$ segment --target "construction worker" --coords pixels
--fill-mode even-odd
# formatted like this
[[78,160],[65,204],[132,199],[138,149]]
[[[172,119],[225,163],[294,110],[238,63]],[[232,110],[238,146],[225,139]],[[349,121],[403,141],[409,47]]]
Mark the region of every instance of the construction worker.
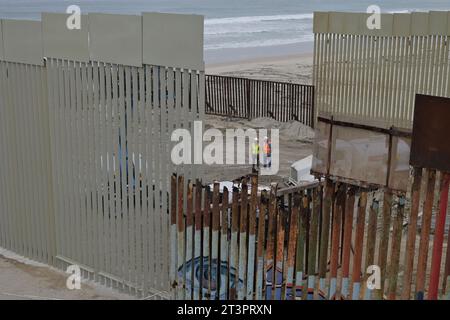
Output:
[[264,139],[263,156],[263,164],[265,168],[269,167],[270,169],[271,165],[271,142],[268,138],[267,135]]
[[252,146],[252,161],[253,169],[255,169],[255,164],[257,169],[259,169],[260,165],[260,161],[259,157],[260,149],[258,138],[255,138],[253,143]]

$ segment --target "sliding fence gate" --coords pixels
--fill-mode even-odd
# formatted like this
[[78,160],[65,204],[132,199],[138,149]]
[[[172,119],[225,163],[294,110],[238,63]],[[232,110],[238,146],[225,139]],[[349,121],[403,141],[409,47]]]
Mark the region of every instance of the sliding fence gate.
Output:
[[[146,13],[141,16],[90,14],[81,18],[81,30],[66,29],[67,14],[43,14],[42,22],[1,20],[0,33],[0,115],[0,245],[21,255],[65,270],[69,265],[78,265],[84,277],[144,297],[169,298],[169,208],[170,176],[175,170],[194,177],[197,173],[194,166],[173,167],[170,156],[172,130],[181,127],[190,131],[194,120],[202,118],[204,113],[204,76],[202,50],[203,17],[198,16]],[[181,39],[190,39],[181,51],[172,46]],[[159,34],[164,29],[164,38]]]

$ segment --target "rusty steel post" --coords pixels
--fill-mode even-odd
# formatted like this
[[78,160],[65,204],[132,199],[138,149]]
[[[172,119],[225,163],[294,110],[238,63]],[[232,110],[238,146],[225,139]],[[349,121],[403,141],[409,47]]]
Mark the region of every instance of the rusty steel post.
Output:
[[307,230],[309,207],[309,199],[306,193],[303,190],[303,195],[300,208],[298,225],[299,227],[299,232],[297,240],[296,266],[296,288],[301,290],[301,295],[300,299],[306,300],[307,296],[307,292],[305,292],[304,276],[306,271],[306,246]]
[[436,177],[436,170],[428,170],[427,188],[422,221],[422,227],[420,243],[419,248],[418,258],[416,288],[416,300],[424,300],[424,293],[426,277],[427,262],[428,258],[429,244],[430,233],[432,218],[432,210],[434,198],[435,185]]
[[[193,251],[193,230],[194,226],[193,205],[193,198],[194,194],[193,189],[193,184],[188,180],[187,201],[186,229],[186,250],[185,254],[186,258],[185,259],[186,263],[192,262],[194,252]],[[190,275],[190,279],[186,276],[185,295],[186,300],[192,300],[192,292],[193,288],[192,284],[194,283],[193,274],[194,276],[194,264],[191,264],[190,269],[186,271],[186,275],[189,275]]]
[[324,195],[323,206],[322,224],[321,231],[320,248],[319,269],[319,289],[325,297],[327,292],[326,287],[326,278],[328,258],[328,249],[330,233],[330,226],[331,212],[332,200],[334,189],[334,184],[332,180],[326,178],[325,197]]
[[389,188],[384,191],[383,202],[383,215],[382,219],[383,223],[382,228],[382,233],[380,243],[378,258],[378,266],[380,267],[381,275],[381,288],[377,289],[377,293],[376,298],[380,300],[384,299],[384,293],[386,274],[386,270],[388,250],[390,231],[391,219],[392,197],[393,197],[392,192]]
[[274,255],[276,236],[276,219],[278,210],[277,205],[277,201],[276,197],[277,191],[277,185],[272,185],[270,194],[269,205],[268,233],[267,245],[266,252],[266,265],[265,269],[266,273],[266,300],[272,300],[273,298],[274,277],[275,271]]
[[340,240],[341,226],[342,222],[341,222],[345,204],[345,194],[346,188],[345,184],[339,184],[338,191],[336,197],[335,206],[332,224],[331,250],[330,273],[330,286],[328,296],[330,300],[336,299],[337,289],[337,279],[339,259]]
[[[201,249],[202,243],[202,192],[203,188],[201,180],[196,180],[195,193],[195,213],[194,218],[195,222],[194,245],[194,260],[200,261],[200,267],[202,267],[202,253]],[[201,293],[202,288],[201,277],[193,284],[194,290],[193,296],[194,300],[200,300],[202,296]]]
[[[219,299],[219,290],[221,275],[221,265],[219,259],[219,243],[220,221],[220,211],[219,207],[220,197],[219,193],[220,191],[220,183],[215,181],[213,185],[212,214],[212,227],[211,250],[211,263],[210,268],[212,285],[211,283],[211,291],[215,291],[215,295],[211,294],[210,300],[215,300]],[[214,280],[213,275],[216,275]],[[215,267],[215,270],[212,268]]]
[[[315,288],[315,277],[317,261],[318,237],[318,232],[320,209],[320,193],[318,188],[313,188],[313,204],[311,222],[309,237],[310,238],[308,251],[309,255],[308,260],[308,269],[307,292],[308,294],[306,299],[311,300],[314,298]],[[309,294],[311,291],[311,295]]]
[[345,299],[349,298],[349,292],[350,294],[349,285],[350,281],[349,277],[350,273],[350,263],[352,244],[352,239],[353,219],[354,215],[355,195],[356,190],[354,187],[350,187],[348,191],[347,196],[345,211],[345,219],[344,234],[343,249],[342,272],[341,296]]
[[352,300],[359,300],[360,296],[361,288],[361,273],[362,265],[363,247],[365,226],[365,222],[367,201],[367,191],[362,191],[360,195],[356,225],[355,244],[355,252],[353,264],[353,270],[352,279],[353,285],[352,296]]
[[264,249],[266,241],[265,235],[266,219],[266,215],[268,204],[268,198],[267,191],[263,190],[261,194],[259,209],[258,224],[257,245],[257,249],[256,256],[257,254],[256,287],[256,291],[255,300],[263,300],[264,272]]
[[178,279],[178,299],[184,299],[184,293],[186,271],[185,256],[185,235],[184,212],[184,177],[179,175],[178,180],[178,189],[177,218],[177,232],[178,236],[177,247],[178,258],[177,256],[178,266],[178,270],[182,269],[181,279]]
[[440,190],[440,209],[437,216],[436,220],[436,224],[434,238],[434,242],[432,254],[431,272],[428,296],[428,300],[437,300],[438,296],[438,290],[443,247],[448,202],[449,185],[450,181],[450,175],[447,173],[442,173],[441,183]]
[[391,261],[389,270],[388,300],[396,300],[398,277],[400,256],[402,233],[402,229],[404,214],[405,199],[403,196],[399,198],[396,215],[393,225],[392,239],[391,248]]
[[177,237],[178,239],[177,232],[177,195],[178,197],[177,188],[177,177],[174,173],[171,178],[171,208],[170,213],[171,235],[171,263],[170,267],[171,281],[171,289],[173,289],[173,296],[176,300],[177,296],[177,271],[178,267],[177,262]]
[[254,174],[251,178],[251,195],[249,217],[249,233],[248,256],[247,284],[247,292],[246,296],[247,300],[253,300],[254,290],[255,265],[256,247],[256,217],[258,194],[258,175]]
[[299,196],[297,192],[294,196],[294,205],[293,205],[290,217],[289,233],[288,248],[288,255],[286,269],[286,289],[285,300],[294,300],[296,295],[296,291],[294,287],[294,273],[296,253],[297,240],[298,230],[298,210],[300,203]]
[[446,258],[444,274],[443,283],[443,294],[446,300],[450,300],[450,236],[448,236],[447,239],[447,247]]
[[203,258],[202,275],[207,275],[207,279],[202,278],[202,282],[204,281],[206,282],[201,285],[202,289],[202,300],[209,300],[211,293],[211,266],[210,245],[211,231],[212,227],[211,222],[211,194],[210,187],[206,185],[205,190],[204,206],[203,213]]
[[230,258],[230,274],[234,273],[235,280],[234,282],[234,286],[230,286],[229,290],[230,300],[236,300],[237,287],[235,287],[239,285],[238,261],[239,261],[238,236],[239,228],[239,204],[238,206],[239,198],[239,189],[233,186],[232,200],[231,235]]
[[247,246],[248,224],[248,190],[247,181],[244,179],[242,182],[241,201],[240,210],[239,249],[239,280],[243,280],[243,284],[238,290],[238,300],[243,300],[246,295],[247,265]]
[[420,195],[422,176],[422,168],[415,167],[413,170],[413,181],[411,193],[411,204],[408,228],[407,240],[405,254],[405,268],[403,278],[403,284],[401,298],[403,300],[409,300],[411,295],[411,283],[412,279],[416,240],[418,215],[420,203]]
[[[376,244],[378,212],[379,212],[379,204],[378,200],[374,198],[370,207],[369,212],[369,219],[367,236],[366,247],[366,254],[365,267],[366,267],[365,271],[367,271],[368,267],[374,265]],[[371,300],[373,295],[373,291],[366,286],[365,289],[364,300]],[[365,280],[367,281],[368,277],[366,275]]]
[[[229,246],[229,239],[228,235],[229,225],[229,214],[228,210],[229,206],[229,194],[228,190],[225,186],[223,190],[222,203],[222,210],[220,242],[220,265],[225,264],[228,268]],[[228,297],[230,277],[229,276],[229,271],[228,269],[224,276],[225,280],[223,284],[220,280],[219,282],[219,287],[216,289],[220,292],[223,292],[223,294],[219,294],[220,300],[226,300]],[[222,285],[224,287],[222,290]]]
[[275,300],[281,300],[282,298],[283,271],[284,253],[285,228],[286,224],[284,210],[279,210],[277,216],[277,229],[276,252],[275,274]]

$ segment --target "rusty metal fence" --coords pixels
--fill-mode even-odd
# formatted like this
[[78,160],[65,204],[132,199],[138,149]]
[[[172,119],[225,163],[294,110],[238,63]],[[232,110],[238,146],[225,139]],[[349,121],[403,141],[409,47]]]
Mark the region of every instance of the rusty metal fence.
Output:
[[[171,272],[170,276],[175,295],[178,299],[274,299],[278,300],[347,299],[398,299],[449,298],[449,284],[450,250],[443,254],[443,264],[431,266],[427,248],[434,243],[431,220],[435,216],[433,195],[440,190],[444,176],[436,178],[436,171],[427,171],[426,179],[422,182],[422,169],[415,169],[411,185],[406,193],[397,193],[383,189],[358,187],[334,180],[327,179],[301,187],[279,190],[275,184],[267,190],[260,191],[257,175],[245,178],[231,190],[221,189],[217,182],[212,188],[202,185],[200,181],[185,181],[183,176],[172,176],[171,230],[172,242]],[[438,281],[439,290],[436,297],[429,291],[431,278]],[[423,219],[418,219],[418,209],[423,204],[424,209]],[[380,275],[380,282],[374,281],[373,274]],[[426,192],[420,192],[422,184],[426,184]],[[187,189],[178,187],[187,185]]]
[[286,122],[292,120],[299,121],[306,125],[314,127],[314,87],[309,85],[303,85],[288,83],[278,82],[214,75],[206,75],[206,113],[210,114],[235,117],[240,118],[252,119],[260,117],[269,117],[279,121]]

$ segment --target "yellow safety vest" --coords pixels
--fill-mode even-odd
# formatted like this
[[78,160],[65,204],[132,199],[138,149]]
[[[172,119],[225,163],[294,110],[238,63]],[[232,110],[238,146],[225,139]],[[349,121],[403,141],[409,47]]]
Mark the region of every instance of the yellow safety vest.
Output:
[[253,151],[252,149],[253,155],[258,155],[259,153],[259,148],[260,148],[258,143],[254,143],[253,146]]

